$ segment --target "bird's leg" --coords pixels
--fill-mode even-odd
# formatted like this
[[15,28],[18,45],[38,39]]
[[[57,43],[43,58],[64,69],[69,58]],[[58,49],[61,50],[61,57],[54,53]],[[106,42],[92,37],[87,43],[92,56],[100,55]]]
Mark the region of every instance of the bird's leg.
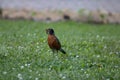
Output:
[[56,53],[55,55],[56,50],[54,49],[52,49],[54,59],[56,57]]

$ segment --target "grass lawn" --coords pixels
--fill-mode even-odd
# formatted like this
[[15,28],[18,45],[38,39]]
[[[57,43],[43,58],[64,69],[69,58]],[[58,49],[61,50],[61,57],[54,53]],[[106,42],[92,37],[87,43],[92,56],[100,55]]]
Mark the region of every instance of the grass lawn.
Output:
[[[110,24],[97,24],[79,23],[70,21],[51,23],[38,22],[28,21],[20,21],[0,20],[0,80],[119,80],[120,78],[120,25]],[[49,48],[47,44],[47,36],[45,30],[45,29],[50,27],[54,29],[56,35],[59,39],[61,43],[63,48],[67,53],[67,55],[62,54],[61,52],[53,54],[51,50]]]

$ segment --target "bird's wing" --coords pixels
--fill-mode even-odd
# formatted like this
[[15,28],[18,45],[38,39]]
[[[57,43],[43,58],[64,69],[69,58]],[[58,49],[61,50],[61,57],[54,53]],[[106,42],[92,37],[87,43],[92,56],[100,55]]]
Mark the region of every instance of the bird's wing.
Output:
[[56,36],[55,36],[52,44],[54,48],[59,49],[61,48],[61,46],[60,42]]

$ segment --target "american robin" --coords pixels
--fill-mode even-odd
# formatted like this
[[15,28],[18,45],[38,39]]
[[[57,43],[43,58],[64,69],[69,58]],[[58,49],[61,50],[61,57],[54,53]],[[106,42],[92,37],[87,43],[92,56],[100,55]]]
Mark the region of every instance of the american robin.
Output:
[[56,51],[58,51],[56,52],[60,51],[64,54],[66,54],[66,53],[61,47],[60,41],[58,39],[55,35],[54,30],[50,28],[48,29],[46,29],[46,33],[48,34],[48,39],[47,39],[49,47],[52,49],[53,53]]

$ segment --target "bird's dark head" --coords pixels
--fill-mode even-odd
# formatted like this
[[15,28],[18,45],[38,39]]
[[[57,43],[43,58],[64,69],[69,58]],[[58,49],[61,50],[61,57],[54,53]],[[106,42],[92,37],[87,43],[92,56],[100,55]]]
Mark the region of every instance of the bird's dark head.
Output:
[[46,28],[46,33],[52,35],[54,34],[54,30],[51,28],[47,29]]

